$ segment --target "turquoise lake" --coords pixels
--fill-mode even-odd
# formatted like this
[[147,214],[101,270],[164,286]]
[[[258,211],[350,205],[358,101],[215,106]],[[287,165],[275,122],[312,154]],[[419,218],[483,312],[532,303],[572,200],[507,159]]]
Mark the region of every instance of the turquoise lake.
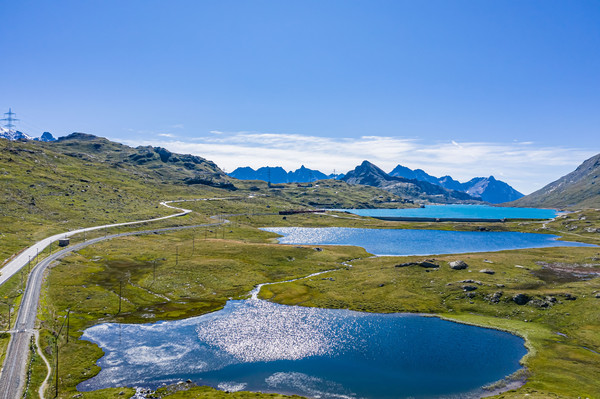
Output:
[[109,387],[129,386],[154,388],[161,385],[189,379],[199,384],[230,391],[245,390],[293,394],[322,399],[359,398],[388,399],[397,398],[478,398],[484,392],[481,387],[499,380],[520,369],[519,361],[526,353],[523,339],[505,332],[455,323],[433,317],[405,314],[372,314],[344,310],[322,309],[280,305],[257,299],[229,301],[223,310],[190,319],[139,325],[108,323],[86,329],[82,338],[97,343],[106,354],[97,363],[102,369],[98,375],[77,385],[79,390],[85,391]]
[[550,219],[557,216],[557,211],[550,209],[528,208],[502,207],[498,207],[483,205],[428,205],[423,208],[393,209],[337,209],[340,211],[346,211],[360,216],[377,217],[400,217],[464,219]]
[[325,245],[350,245],[363,247],[370,253],[381,256],[390,256],[427,255],[478,252],[486,252],[515,249],[567,246],[594,246],[594,245],[575,242],[557,241],[558,235],[512,232],[477,232],[401,229],[375,229],[330,227],[326,228],[280,227],[270,227],[263,230],[283,235],[277,240],[282,244]]

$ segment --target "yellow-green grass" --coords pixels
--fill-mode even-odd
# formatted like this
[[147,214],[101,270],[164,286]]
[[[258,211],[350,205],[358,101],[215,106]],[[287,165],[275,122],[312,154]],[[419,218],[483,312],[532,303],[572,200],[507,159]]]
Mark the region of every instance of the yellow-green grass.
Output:
[[[46,331],[57,330],[56,315],[64,315],[68,306],[72,307],[72,336],[77,338],[85,327],[104,321],[145,322],[188,317],[219,309],[227,299],[244,297],[258,282],[279,281],[307,275],[315,271],[342,268],[328,275],[334,281],[318,278],[262,287],[261,296],[281,303],[378,312],[411,312],[436,314],[463,322],[508,330],[526,337],[530,354],[524,361],[531,375],[527,384],[515,393],[505,393],[499,397],[518,397],[524,393],[534,395],[595,396],[594,383],[600,369],[599,356],[584,347],[600,353],[599,300],[595,298],[594,290],[600,292],[599,278],[581,282],[576,278],[561,279],[542,273],[538,261],[571,264],[593,263],[600,254],[599,248],[549,248],[477,254],[433,256],[442,266],[437,271],[413,266],[396,269],[395,264],[424,259],[424,257],[370,258],[363,249],[350,247],[327,247],[322,253],[306,246],[285,246],[269,244],[277,236],[251,227],[260,221],[305,224],[334,219],[327,215],[290,215],[284,220],[281,215],[226,217],[233,222],[221,227],[198,228],[174,233],[119,239],[90,247],[68,258],[51,272],[43,301],[45,309],[42,324]],[[71,363],[70,378],[61,378],[61,390],[73,394],[75,384],[99,372],[93,362],[103,354],[96,346],[83,340],[61,345],[61,357]],[[539,300],[547,296],[555,296],[560,302],[547,309],[530,305],[517,305],[510,299],[516,293],[526,293]],[[210,212],[233,213],[239,202],[210,202]],[[459,281],[468,279],[480,281],[474,298],[468,298]],[[461,258],[471,265],[468,270],[449,270],[445,262]],[[215,391],[200,389],[176,395],[221,395]],[[484,298],[498,291],[504,292],[500,302],[495,305]],[[365,222],[374,226],[388,223],[372,219],[352,218],[350,222]],[[117,315],[119,281],[123,281],[122,311]],[[356,258],[351,268],[341,267],[341,261]],[[562,295],[567,293],[577,296],[577,301],[568,301]],[[494,269],[495,275],[480,273],[480,269]]]

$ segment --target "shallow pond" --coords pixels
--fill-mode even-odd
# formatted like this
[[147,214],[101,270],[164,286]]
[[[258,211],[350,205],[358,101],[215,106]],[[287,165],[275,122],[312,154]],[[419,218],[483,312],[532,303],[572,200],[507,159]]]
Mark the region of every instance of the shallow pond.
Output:
[[423,208],[393,209],[338,209],[341,211],[349,212],[360,216],[377,217],[397,217],[420,218],[461,219],[550,219],[557,216],[557,212],[551,209],[529,208],[501,207],[497,207],[485,205],[428,205]]
[[371,314],[352,311],[286,306],[255,299],[242,301],[229,301],[223,310],[190,319],[141,325],[117,324],[101,324],[85,330],[82,338],[97,343],[106,353],[97,363],[103,368],[98,375],[78,385],[78,389],[84,391],[108,387],[129,386],[152,387],[188,379],[197,383],[231,391],[242,390],[285,393],[324,398],[475,398],[481,396],[483,386],[497,381],[519,369],[519,361],[526,353],[523,339],[504,332],[445,321],[438,318],[404,314]]
[[558,236],[546,234],[511,232],[476,232],[400,229],[375,229],[330,227],[326,228],[280,227],[269,227],[262,230],[276,233],[284,236],[277,241],[282,244],[329,245],[350,245],[363,247],[370,253],[382,256],[397,255],[401,256],[416,255],[425,255],[497,251],[504,250],[563,246],[594,246],[589,244],[556,240]]

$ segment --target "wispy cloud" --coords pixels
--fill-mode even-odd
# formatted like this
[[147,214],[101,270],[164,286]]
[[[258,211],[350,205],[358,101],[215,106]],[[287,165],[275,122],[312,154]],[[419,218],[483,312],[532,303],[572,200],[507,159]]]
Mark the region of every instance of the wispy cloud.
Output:
[[[128,141],[129,144],[162,146],[176,152],[192,153],[214,161],[228,172],[240,166],[281,166],[288,170],[295,169],[302,165],[329,173],[334,171],[344,173],[365,160],[369,160],[388,172],[399,164],[415,169],[420,168],[435,176],[449,175],[463,182],[477,176],[495,175],[525,193],[529,193],[571,171],[584,160],[594,155],[594,151],[565,147],[542,147],[530,142],[466,142],[458,143],[452,140],[446,142],[426,143],[420,140],[382,136],[365,136],[358,138],[331,138],[305,135],[250,132],[232,132],[210,131],[211,135],[185,140],[160,140]],[[170,138],[174,136],[163,134],[158,136]]]
[[157,136],[170,138],[174,138],[175,136],[175,135],[168,133],[161,133],[157,134]]

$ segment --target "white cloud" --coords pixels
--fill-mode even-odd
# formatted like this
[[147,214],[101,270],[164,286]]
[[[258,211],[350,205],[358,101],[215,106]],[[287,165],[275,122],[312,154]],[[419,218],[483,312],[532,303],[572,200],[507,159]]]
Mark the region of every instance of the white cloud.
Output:
[[[287,170],[294,170],[302,165],[328,173],[346,173],[364,160],[368,160],[388,172],[399,164],[415,169],[419,168],[435,176],[450,175],[462,182],[477,176],[497,176],[524,193],[529,193],[575,169],[582,161],[594,155],[593,151],[564,147],[541,147],[529,142],[494,143],[486,142],[464,142],[459,144],[455,141],[428,143],[413,139],[382,136],[365,136],[358,138],[332,138],[291,134],[283,134],[252,132],[232,132],[210,131],[211,135],[185,140],[127,140],[127,144],[161,146],[175,152],[195,154],[211,160],[229,171],[241,166],[259,167],[264,166],[281,166]],[[173,138],[163,134],[162,137]]]
[[168,133],[161,133],[157,134],[158,136],[163,137],[173,138],[176,137],[172,134]]

